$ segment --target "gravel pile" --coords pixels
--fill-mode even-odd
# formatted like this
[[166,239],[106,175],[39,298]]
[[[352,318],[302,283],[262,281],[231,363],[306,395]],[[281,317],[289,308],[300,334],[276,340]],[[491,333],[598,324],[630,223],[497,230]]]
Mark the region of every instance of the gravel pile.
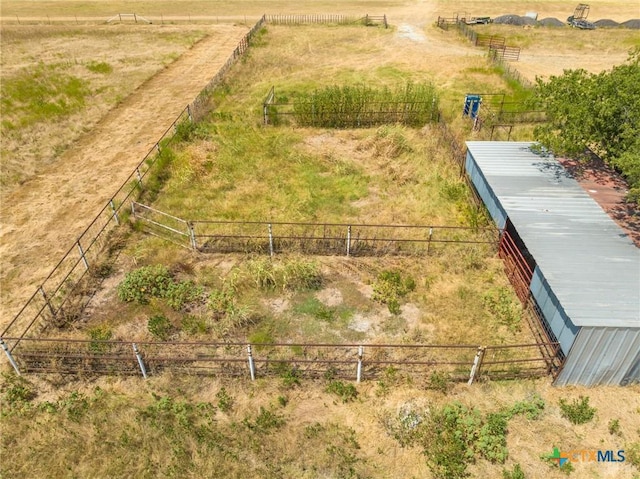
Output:
[[634,19],[626,21],[620,24],[621,27],[632,29],[640,29],[640,19]]
[[594,22],[593,23],[599,28],[607,28],[618,27],[620,24],[618,22],[608,19],[601,19],[603,20],[598,20]]
[[493,19],[493,23],[500,24],[514,25],[518,26],[529,25],[536,25],[537,21],[529,17],[510,14],[511,15],[504,15]]
[[543,26],[556,27],[561,27],[566,25],[566,23],[556,18],[550,17],[546,18],[539,21],[539,24]]

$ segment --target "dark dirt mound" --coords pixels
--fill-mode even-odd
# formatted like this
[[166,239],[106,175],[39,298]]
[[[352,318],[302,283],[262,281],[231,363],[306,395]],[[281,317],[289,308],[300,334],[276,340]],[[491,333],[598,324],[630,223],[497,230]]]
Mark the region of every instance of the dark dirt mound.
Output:
[[640,19],[634,19],[626,21],[620,24],[620,27],[632,29],[640,29]]
[[618,27],[620,24],[618,22],[608,19],[601,19],[603,20],[598,20],[594,22],[593,23],[599,28],[609,28]]
[[562,21],[556,18],[550,17],[546,18],[539,21],[539,24],[543,26],[556,27],[561,27],[567,25]]
[[510,14],[508,15],[504,15],[493,19],[493,23],[500,24],[515,25],[519,26],[528,25],[534,25],[538,22],[532,18],[524,16]]

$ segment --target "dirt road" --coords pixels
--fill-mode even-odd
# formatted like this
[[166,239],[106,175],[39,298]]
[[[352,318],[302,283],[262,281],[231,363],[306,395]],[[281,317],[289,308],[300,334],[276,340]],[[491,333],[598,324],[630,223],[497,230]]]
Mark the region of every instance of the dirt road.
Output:
[[211,27],[212,32],[176,61],[141,86],[127,99],[107,114],[98,125],[44,172],[3,197],[0,213],[0,280],[2,284],[2,317],[0,325],[6,325],[113,194],[185,107],[193,100],[227,60],[248,28],[240,26],[217,25]]

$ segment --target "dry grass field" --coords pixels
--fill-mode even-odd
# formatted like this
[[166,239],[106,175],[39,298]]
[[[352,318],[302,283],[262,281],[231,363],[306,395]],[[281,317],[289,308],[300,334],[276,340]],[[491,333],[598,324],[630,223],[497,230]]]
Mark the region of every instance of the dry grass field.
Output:
[[[253,78],[249,61],[238,66],[224,111],[246,112],[252,127],[260,123],[259,110],[250,108],[271,85],[271,77],[300,85],[313,83],[318,75],[343,81],[361,78],[431,80],[441,89],[444,116],[457,118],[463,94],[477,89],[507,91],[510,87],[487,62],[485,54],[452,31],[444,32],[434,26],[436,16],[524,14],[522,3],[510,0],[496,2],[352,1],[341,3],[313,0],[294,5],[289,1],[41,1],[8,1],[1,5],[2,88],[23,74],[33,75],[37,66],[82,80],[89,92],[70,114],[11,128],[27,113],[2,114],[0,273],[1,326],[7,323],[81,231],[187,103],[192,100],[230,54],[241,35],[261,13],[386,13],[394,29],[389,32],[365,31],[356,43],[338,30],[315,27],[293,33],[286,27],[270,27],[267,42],[283,44],[281,64],[253,58],[266,73]],[[415,383],[394,375],[357,385],[357,399],[344,402],[321,381],[292,384],[280,379],[250,381],[165,375],[149,378],[103,378],[84,381],[29,377],[22,390],[7,374],[0,380],[2,445],[1,477],[365,477],[378,478],[431,477],[421,448],[394,440],[388,421],[411,408],[422,413],[456,400],[487,415],[540,396],[546,405],[539,419],[517,416],[509,421],[507,440],[509,457],[504,465],[480,459],[469,466],[470,477],[559,478],[568,476],[540,458],[560,450],[619,450],[640,443],[640,388],[552,388],[548,379],[475,385]],[[422,199],[417,187],[450,180],[456,174],[442,161],[440,179],[422,165],[404,163],[411,175],[378,157],[366,161],[376,132],[296,132],[297,140],[272,132],[263,136],[277,146],[299,148],[338,169],[353,161],[358,167],[348,173],[376,187],[354,193],[356,220],[406,222],[438,214],[427,206],[409,212],[410,205]],[[585,31],[491,25],[479,28],[505,36],[524,49],[516,68],[529,79],[561,73],[566,67],[599,71],[624,61],[630,48],[640,45],[640,33],[631,30]],[[480,299],[486,287],[506,285],[496,259],[469,276],[448,270],[446,255],[437,262],[398,266],[417,275],[428,269],[410,303],[452,310],[453,323],[439,329],[418,328],[420,341],[451,341],[461,334],[456,318],[471,319],[463,304]],[[188,263],[197,271],[211,266],[187,253],[169,250],[159,259],[162,243],[148,238],[126,248],[115,283],[126,269],[160,260]],[[172,195],[185,186],[209,187],[203,164],[210,144],[194,143],[173,167]],[[399,340],[419,322],[407,307],[401,321],[354,333],[351,329],[321,330],[326,339],[362,340],[382,331],[388,340]],[[638,478],[638,468],[626,463],[575,462],[571,478]],[[561,415],[559,399],[573,400],[587,395],[598,412],[587,424],[574,425]],[[622,21],[640,16],[634,2],[604,1],[592,6],[590,19],[607,18]],[[576,5],[570,1],[528,2],[525,10],[564,20]],[[101,322],[137,313],[123,306],[113,309],[107,301],[114,291],[100,295],[91,310]],[[104,18],[133,11],[155,21],[153,25],[103,25]],[[365,303],[365,298],[333,270],[331,289],[345,299]],[[246,199],[258,182],[230,192],[223,205],[229,212],[248,207]],[[168,196],[158,200],[159,206],[185,214],[196,207],[187,199]],[[419,152],[433,151],[426,131],[402,133]],[[352,204],[341,209],[327,199],[321,211],[353,214]],[[392,176],[405,187],[386,191],[381,177]],[[493,325],[506,343],[519,339],[502,326]],[[468,334],[475,340],[485,340],[479,320]],[[229,269],[229,262],[219,258],[211,277]],[[272,307],[295,301],[290,297],[270,297]],[[519,464],[525,476],[502,476]],[[271,213],[284,214],[292,208],[272,204]],[[442,213],[444,219],[461,213],[455,205]],[[131,326],[124,322],[117,325],[121,334],[131,334]],[[215,408],[205,429],[200,421],[210,413],[207,402]],[[317,333],[295,323],[298,334]],[[454,126],[464,132],[465,125],[454,119]]]

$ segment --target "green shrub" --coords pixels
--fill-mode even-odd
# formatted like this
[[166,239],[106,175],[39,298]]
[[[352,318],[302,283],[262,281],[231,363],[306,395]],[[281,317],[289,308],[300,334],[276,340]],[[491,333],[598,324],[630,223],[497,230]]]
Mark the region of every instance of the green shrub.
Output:
[[611,419],[608,424],[608,430],[611,435],[616,435],[621,436],[620,424],[618,419]]
[[400,314],[400,308],[399,299],[415,289],[415,281],[410,277],[403,277],[399,272],[386,270],[378,274],[377,278],[373,285],[373,292],[372,299],[379,302],[387,305],[389,310],[393,314]]
[[221,289],[212,291],[209,295],[207,306],[208,308],[213,314],[216,319],[223,317],[233,311],[235,307],[236,289],[232,283],[225,283]]
[[358,396],[358,392],[356,388],[353,384],[347,384],[341,381],[337,380],[332,380],[326,387],[326,392],[334,394],[341,398],[341,400],[345,403],[355,400]]
[[476,447],[479,453],[489,461],[495,463],[504,463],[508,455],[506,440],[507,426],[507,419],[503,414],[497,413],[492,413],[487,415],[485,422],[480,429]]
[[280,375],[283,381],[284,388],[292,388],[300,385],[300,374],[298,369],[294,366],[292,367],[285,363],[279,363]]
[[487,294],[483,297],[485,308],[496,318],[498,322],[507,326],[514,331],[520,330],[521,311],[521,307],[507,288],[500,288]]
[[262,434],[266,434],[275,429],[278,429],[284,426],[286,422],[283,416],[277,414],[261,406],[259,413],[253,421],[248,418],[243,419],[243,424],[251,431]]
[[596,408],[589,406],[589,397],[584,396],[580,396],[579,399],[575,399],[570,403],[563,399],[560,399],[559,403],[562,417],[564,417],[572,423],[577,425],[586,423],[590,421],[594,418],[596,412]]
[[164,341],[168,340],[171,335],[173,331],[173,325],[169,319],[162,315],[156,315],[149,318],[148,323],[148,330],[154,338],[159,340]]
[[507,414],[509,418],[513,417],[515,415],[525,415],[526,418],[531,420],[538,419],[545,407],[544,399],[538,394],[534,393],[529,400],[516,402],[508,411]]
[[125,278],[117,287],[117,292],[119,299],[125,302],[136,302],[140,304],[148,304],[151,298],[164,298],[173,283],[173,281],[167,268],[162,265],[142,267],[128,273]]
[[504,463],[508,456],[506,441],[508,414],[502,413],[489,413],[484,419],[477,409],[468,407],[458,402],[454,402],[439,408],[433,408],[428,412],[418,435],[427,458],[427,464],[435,478],[462,478],[468,475],[466,469],[468,464],[474,461],[477,455],[495,463]]
[[226,388],[222,387],[216,394],[216,398],[218,399],[218,409],[223,412],[229,412],[233,407],[234,403],[234,399],[227,392]]
[[89,398],[85,394],[75,391],[74,391],[66,397],[58,401],[58,407],[62,410],[66,411],[70,420],[74,422],[80,422],[89,410],[90,402]]
[[626,459],[628,463],[640,470],[640,442],[632,442],[634,443],[627,444],[625,448]]
[[203,288],[195,285],[192,281],[181,281],[176,283],[172,281],[168,286],[164,295],[164,297],[168,305],[173,309],[177,311],[184,309],[188,305],[202,299],[204,292]]
[[9,409],[21,409],[29,406],[30,401],[36,397],[36,393],[31,384],[21,376],[11,373],[2,373],[3,381],[1,385],[2,399],[1,404],[9,406]]
[[519,463],[517,463],[517,465],[516,463],[511,471],[510,471],[506,469],[503,469],[502,474],[503,479],[526,479],[526,477]]
[[205,334],[210,331],[210,327],[206,319],[198,316],[186,315],[181,320],[180,327],[183,331],[189,335],[196,336],[196,335]]

